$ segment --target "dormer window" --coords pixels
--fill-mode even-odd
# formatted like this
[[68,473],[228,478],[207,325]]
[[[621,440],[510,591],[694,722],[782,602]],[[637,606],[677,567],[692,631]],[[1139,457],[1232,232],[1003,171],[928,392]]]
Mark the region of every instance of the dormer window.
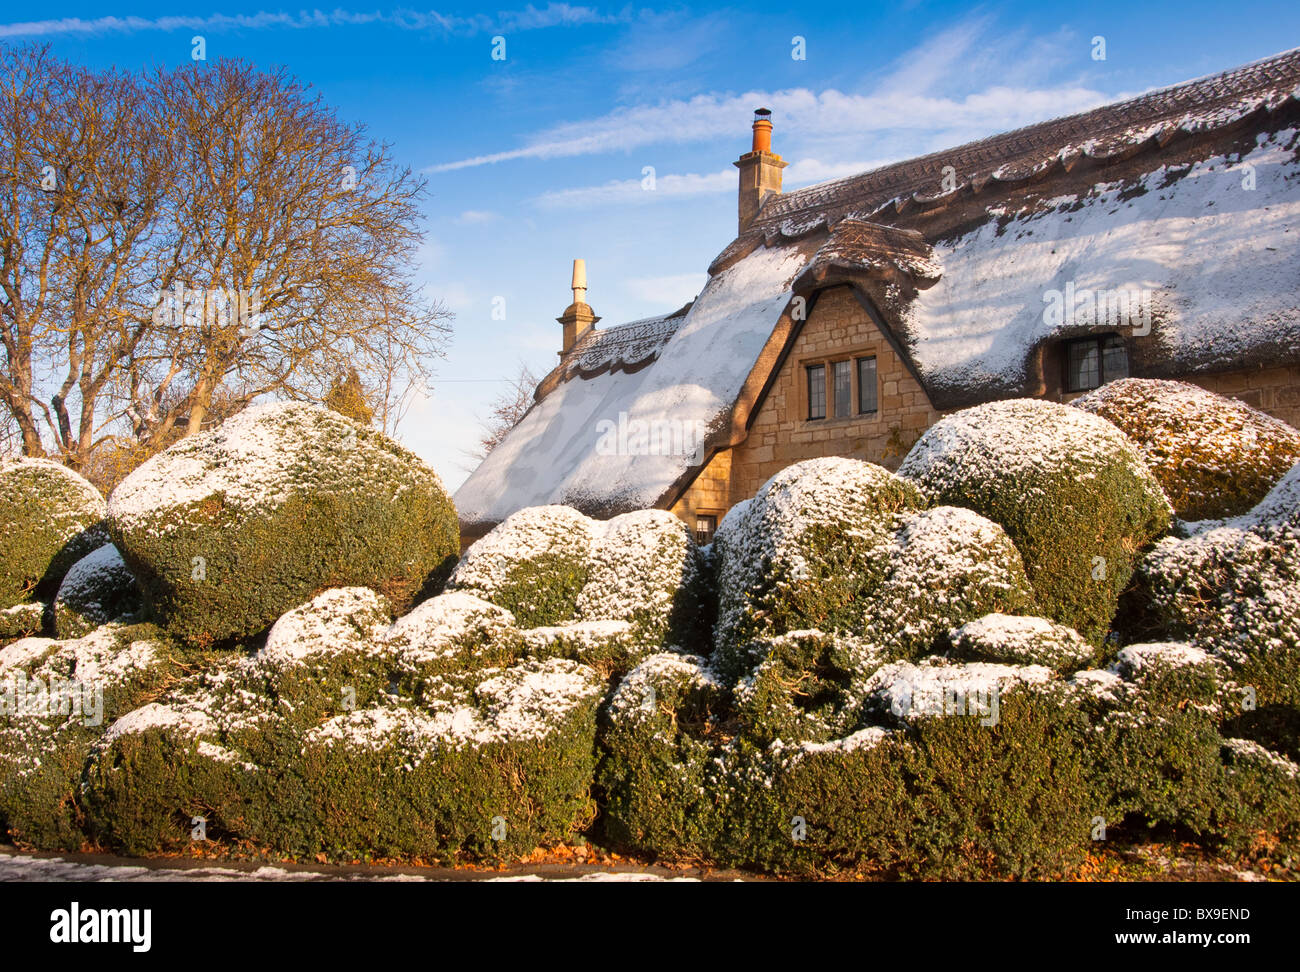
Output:
[[1129,370],[1127,350],[1122,338],[1115,334],[1091,336],[1066,342],[1065,367],[1066,371],[1064,385],[1067,392],[1083,392],[1093,390],[1108,382],[1128,377]]

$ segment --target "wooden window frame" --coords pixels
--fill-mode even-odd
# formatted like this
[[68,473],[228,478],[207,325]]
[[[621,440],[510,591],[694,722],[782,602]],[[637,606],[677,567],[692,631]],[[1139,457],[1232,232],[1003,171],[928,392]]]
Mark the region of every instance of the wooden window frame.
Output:
[[[709,511],[699,511],[692,515],[696,522],[695,527],[692,531],[692,535],[699,546],[704,546],[711,542],[714,537],[721,519],[721,514]],[[700,540],[701,532],[699,529],[699,520],[704,519],[712,520],[712,528],[709,532],[707,540]]]
[[[833,353],[810,355],[797,359],[797,381],[796,394],[802,423],[848,423],[864,421],[879,421],[882,417],[879,367],[881,355],[878,347],[865,347]],[[861,411],[861,361],[865,360],[876,360],[876,408],[872,411]],[[835,364],[847,364],[849,374],[849,398],[847,415],[839,415],[834,413],[834,368]],[[816,368],[822,368],[823,407],[821,416],[812,415],[812,370]]]
[[[1109,332],[1068,339],[1062,342],[1062,389],[1067,394],[1080,394],[1095,390],[1114,380],[1129,376],[1131,371],[1128,345],[1120,334]],[[1097,356],[1097,368],[1098,384],[1088,386],[1076,385],[1071,360],[1072,351],[1086,345],[1095,349]],[[1106,344],[1113,341],[1124,351],[1124,367],[1122,375],[1111,375],[1107,373],[1106,362]]]
[[[806,363],[803,365],[805,406],[803,410],[806,421],[825,421],[827,417],[828,396],[827,391],[827,377],[829,369],[824,361]],[[814,414],[813,409],[814,398],[812,391],[815,382],[814,373],[820,369],[822,391],[820,402],[821,407],[820,414]]]

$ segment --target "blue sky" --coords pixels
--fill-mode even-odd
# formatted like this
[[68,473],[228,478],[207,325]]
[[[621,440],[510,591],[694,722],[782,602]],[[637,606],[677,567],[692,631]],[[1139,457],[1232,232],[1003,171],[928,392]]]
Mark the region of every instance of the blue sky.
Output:
[[[1292,3],[1079,3],[1061,7],[1025,1],[975,5],[933,2],[840,5],[747,3],[735,6],[543,4],[491,7],[281,7],[269,1],[202,8],[177,2],[61,3],[9,8],[0,18],[0,39],[48,41],[61,56],[92,65],[133,67],[189,60],[193,35],[205,36],[208,60],[225,55],[287,68],[320,91],[344,118],[365,123],[373,136],[391,143],[397,159],[428,175],[427,242],[419,256],[421,278],[456,314],[454,339],[437,369],[433,397],[414,404],[397,435],[430,462],[453,489],[464,479],[487,405],[524,361],[539,375],[555,365],[572,257],[588,260],[589,301],[606,326],[674,309],[699,292],[708,263],[736,234],[736,174],[730,163],[748,148],[752,109],[763,104],[774,109],[774,149],[787,159],[786,188],[807,185],[1245,63],[1300,44],[1300,5]],[[804,37],[805,60],[792,58],[794,37]],[[505,60],[492,58],[496,36],[505,37]],[[505,320],[493,320],[493,299],[504,298]],[[1105,38],[1105,60],[1093,58],[1097,36]],[[654,189],[644,188],[646,167],[653,167]]]

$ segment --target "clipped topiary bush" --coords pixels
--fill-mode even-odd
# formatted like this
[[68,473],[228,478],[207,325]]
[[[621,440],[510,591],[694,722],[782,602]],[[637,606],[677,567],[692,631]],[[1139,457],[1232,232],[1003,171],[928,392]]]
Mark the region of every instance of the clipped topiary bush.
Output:
[[82,770],[91,751],[112,721],[137,707],[177,674],[179,653],[162,631],[150,625],[107,625],[82,638],[62,641],[40,638],[21,640],[0,651],[0,825],[15,843],[43,849],[78,849],[84,841],[79,802]]
[[304,799],[308,825],[302,827],[298,852],[357,853],[449,860],[460,856],[491,859],[525,854],[540,844],[567,840],[588,827],[597,810],[589,792],[596,764],[594,735],[597,707],[604,692],[604,681],[591,669],[566,659],[526,663],[489,674],[474,686],[472,694],[446,711],[384,707],[338,715],[305,734],[302,771],[310,781]]
[[1118,426],[1137,446],[1147,464],[1163,488],[1178,516],[1187,521],[1241,515],[1257,504],[1294,464],[1300,460],[1300,431],[1244,403],[1180,381],[1130,378],[1111,382],[1071,403]]
[[1035,603],[1020,553],[1000,526],[970,511],[950,506],[917,511],[918,495],[885,469],[850,459],[801,462],[774,476],[750,502],[732,510],[716,535],[719,607],[714,665],[729,680],[741,677],[765,659],[764,643],[774,635],[806,629],[858,635],[875,645],[885,658],[916,658],[929,653],[949,628],[991,611],[1019,611]]
[[991,613],[952,630],[949,634],[951,645],[950,656],[962,660],[1045,666],[1059,672],[1068,672],[1082,667],[1095,659],[1096,651],[1075,630],[1042,618],[1013,616],[999,613]]
[[1107,634],[1119,597],[1129,580],[1143,549],[1167,531],[1172,512],[1158,484],[1131,442],[1109,422],[1086,412],[1050,402],[1026,399],[997,402],[964,410],[940,420],[922,436],[899,468],[899,475],[916,482],[934,501],[969,508],[1000,524],[1020,549],[1041,615],[1074,628],[1096,645]]
[[512,515],[467,551],[449,581],[448,589],[473,594],[512,612],[529,641],[529,652],[537,658],[564,657],[590,664],[606,674],[623,674],[645,656],[663,649],[690,651],[707,640],[712,617],[711,572],[685,524],[668,511],[643,509],[604,521],[593,520],[566,506],[526,508]]
[[[668,859],[701,860],[804,874],[831,874],[845,868],[885,875],[951,878],[1002,876],[1041,877],[1065,873],[1088,851],[1089,821],[1103,800],[1088,778],[1087,727],[1081,708],[1038,671],[1032,678],[1006,677],[994,720],[978,708],[914,718],[893,728],[867,725],[823,741],[762,740],[745,725],[752,707],[742,700],[734,711],[726,687],[700,658],[657,654],[628,675],[611,700],[601,738],[607,752],[599,775],[607,806],[606,831],[617,843]],[[791,647],[816,643],[810,632],[781,638]],[[967,679],[989,691],[997,680]],[[931,665],[969,673],[979,668]]]
[[512,612],[524,628],[559,624],[574,619],[578,597],[587,581],[590,563],[594,521],[570,507],[555,505],[518,510],[472,546],[464,554],[450,578],[447,588],[473,593]]
[[1089,826],[1100,796],[1089,772],[1086,723],[1078,707],[1049,685],[1019,685],[1001,697],[995,722],[977,710],[914,720],[907,729],[865,728],[839,740],[775,750],[740,778],[749,779],[720,855],[723,859],[802,874],[831,873],[843,867],[888,877],[958,880],[999,878],[1042,879],[1068,874],[1090,849]]
[[187,437],[138,468],[112,492],[107,520],[113,541],[140,582],[148,611],[188,644],[202,646],[252,636],[265,631],[282,613],[326,588],[359,584],[377,589],[401,612],[438,589],[453,563],[459,547],[457,515],[436,474],[412,454],[382,435],[326,409],[293,402],[248,408],[213,431]]
[[1300,757],[1300,468],[1297,464],[1251,512],[1231,519],[1194,524],[1191,537],[1164,539],[1142,562],[1133,592],[1126,598],[1126,617],[1134,637],[1183,639],[1214,654],[1229,665],[1240,696],[1250,698],[1250,708],[1237,715],[1225,730],[1234,735],[1252,738],[1295,759]]
[[135,619],[141,608],[140,594],[133,575],[127,567],[116,547],[111,544],[105,544],[75,563],[68,571],[59,587],[53,606],[55,633],[59,639],[80,638],[109,621]]
[[576,617],[590,621],[628,621],[637,637],[648,645],[674,646],[688,651],[704,643],[710,634],[712,607],[709,571],[688,527],[680,518],[665,510],[644,510],[619,515],[603,523],[594,524],[589,573],[576,602]]
[[40,634],[43,629],[46,610],[46,604],[37,603],[22,603],[0,611],[0,648],[14,641]]
[[52,599],[65,573],[77,561],[108,540],[103,524],[105,509],[103,498],[90,482],[59,463],[37,457],[0,461],[0,604],[15,604],[23,600]]
[[159,701],[127,715],[112,726],[87,767],[86,811],[90,829],[104,844],[135,854],[156,853],[188,842],[193,816],[202,816],[212,839],[245,841],[297,856],[417,858],[450,862],[522,854],[539,844],[564,840],[588,826],[595,812],[590,791],[595,765],[596,710],[606,683],[592,668],[564,659],[518,661],[523,642],[509,611],[460,590],[435,597],[390,625],[386,600],[371,590],[352,588],[327,591],[277,620],[259,654],[198,673],[178,684]]
[[647,657],[622,680],[610,699],[601,727],[601,747],[605,754],[596,779],[604,795],[606,832],[615,843],[669,859],[708,858],[714,855],[719,829],[734,793],[723,761],[718,758],[728,737],[725,728],[730,693],[700,656],[660,653]]
[[925,505],[918,489],[879,466],[851,459],[825,458],[795,463],[767,480],[752,499],[733,506],[719,527],[713,543],[717,575],[718,616],[714,634],[715,664],[719,672],[732,681],[758,661],[747,654],[746,644],[763,637],[802,629],[857,630],[865,623],[862,592],[872,590],[886,574],[889,559],[881,554],[892,540],[898,513],[919,510]]
[[874,589],[862,592],[864,634],[883,648],[889,657],[915,659],[931,653],[950,628],[988,613],[1027,611],[1036,603],[1019,551],[1003,529],[995,523],[966,509],[943,506],[902,516],[885,552],[886,572]]

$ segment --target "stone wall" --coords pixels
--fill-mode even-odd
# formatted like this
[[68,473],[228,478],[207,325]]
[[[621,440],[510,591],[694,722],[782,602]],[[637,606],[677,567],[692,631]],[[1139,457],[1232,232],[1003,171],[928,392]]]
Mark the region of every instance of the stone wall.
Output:
[[[759,409],[745,440],[734,448],[716,453],[671,509],[695,529],[697,514],[721,516],[734,504],[753,495],[765,480],[793,462],[820,456],[847,456],[896,468],[915,440],[943,414],[932,408],[927,395],[848,286],[822,291]],[[808,420],[805,366],[874,355],[877,361],[878,411],[873,415]],[[1187,377],[1182,379],[1223,395],[1236,398],[1300,428],[1300,366],[1283,366]],[[1080,396],[1060,393],[1059,382],[1045,397],[1066,402]]]
[[[671,509],[693,527],[696,513],[722,514],[735,503],[752,496],[761,484],[785,466],[804,459],[825,456],[842,456],[863,459],[895,469],[915,441],[938,417],[925,392],[850,289],[844,285],[821,292],[760,407],[744,442],[715,456]],[[843,360],[853,362],[852,411],[856,412],[857,392],[856,358],[872,356],[876,358],[878,410],[873,414],[834,418],[828,394],[828,418],[808,419],[806,366]]]

